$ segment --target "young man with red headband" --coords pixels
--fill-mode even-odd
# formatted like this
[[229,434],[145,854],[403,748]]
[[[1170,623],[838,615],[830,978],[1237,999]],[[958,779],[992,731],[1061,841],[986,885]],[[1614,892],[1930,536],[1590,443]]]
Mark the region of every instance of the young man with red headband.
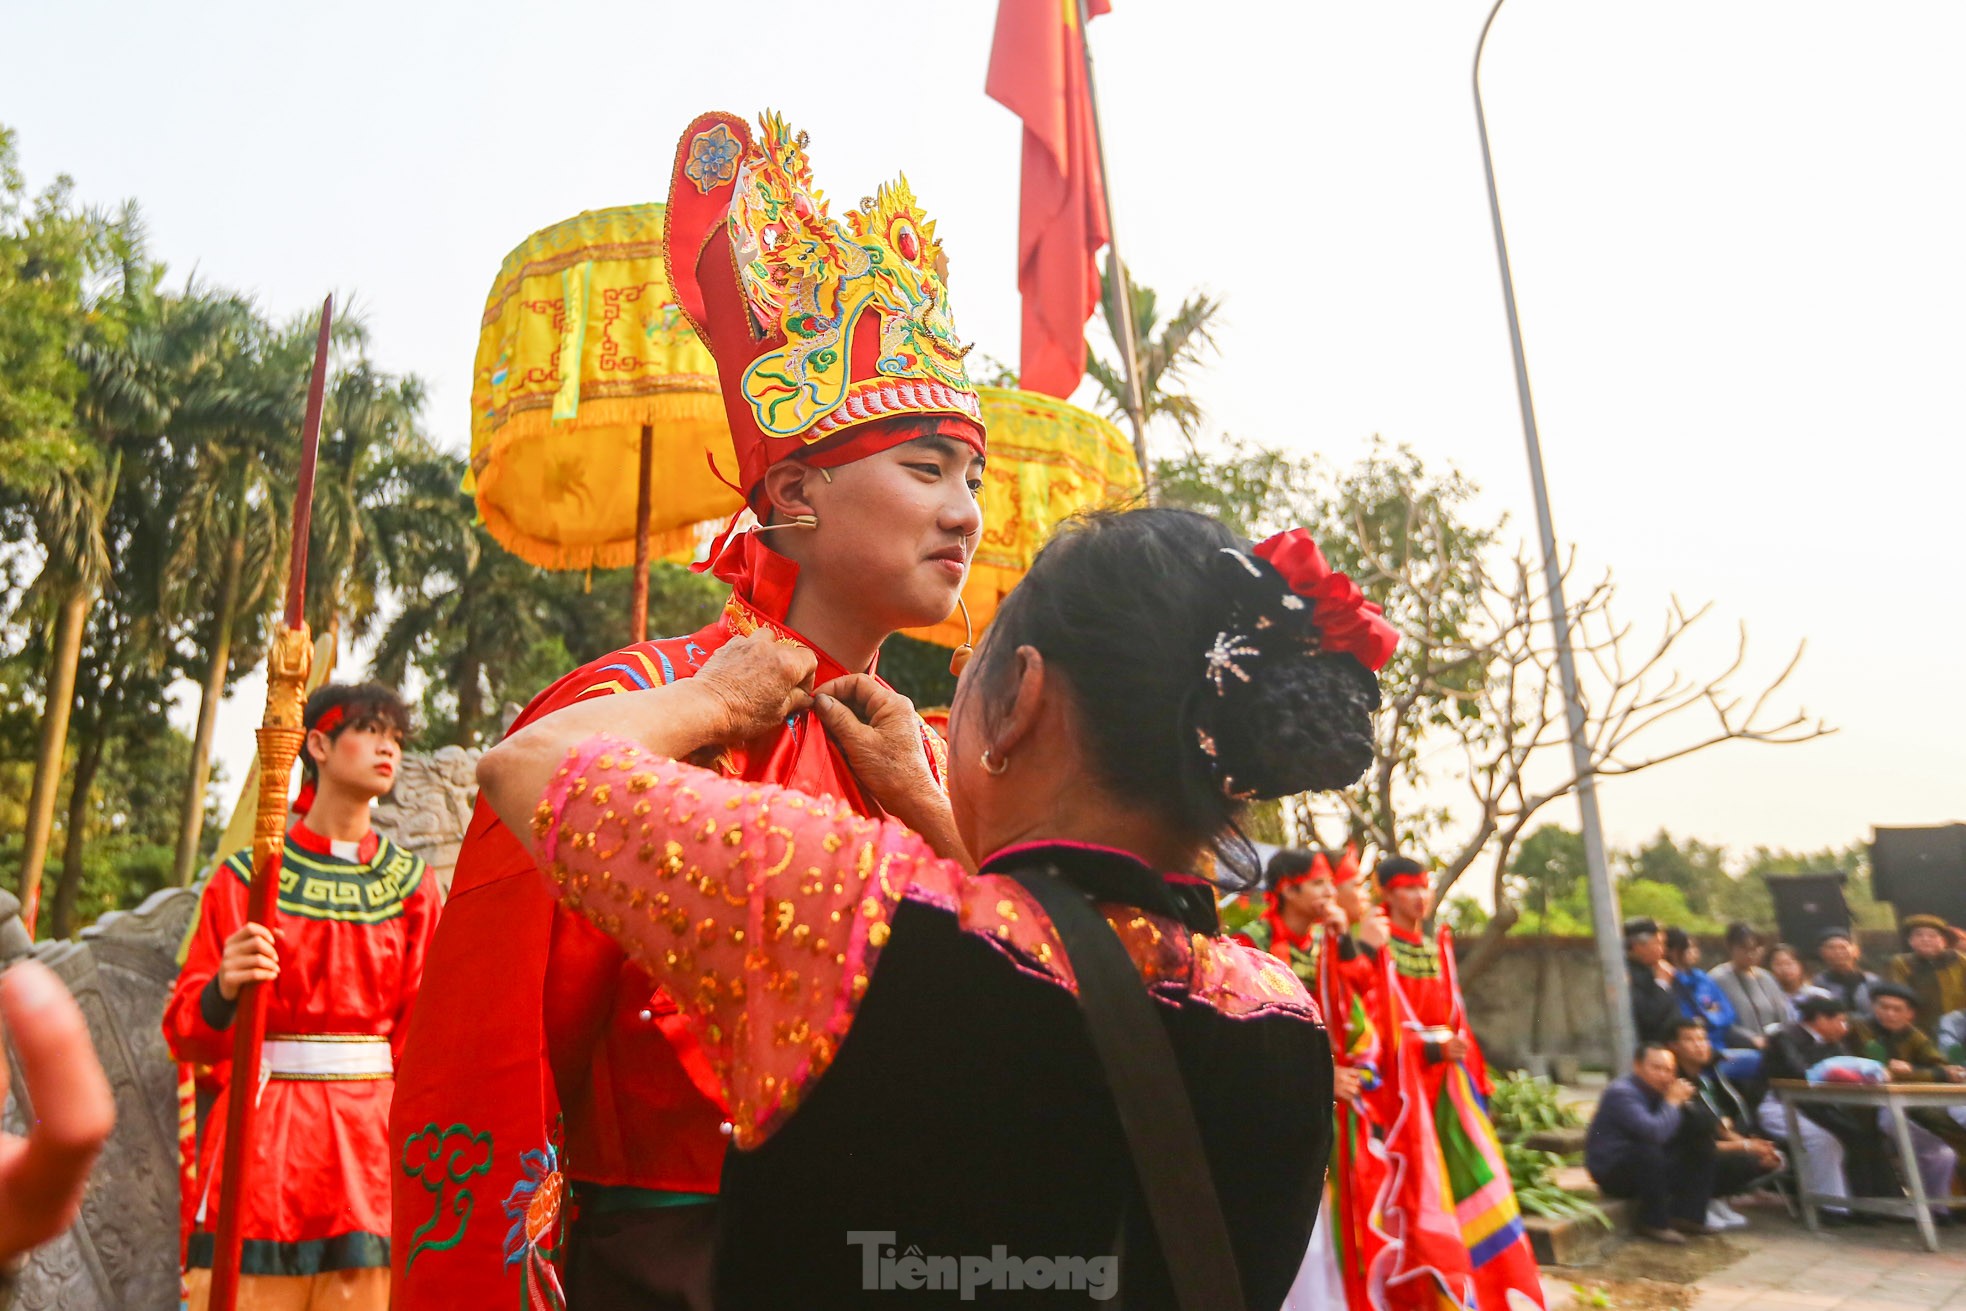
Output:
[[[1383,1173],[1371,1152],[1372,1122],[1363,1094],[1379,1084],[1378,1046],[1369,1000],[1375,977],[1374,957],[1362,949],[1340,897],[1339,887],[1356,884],[1359,874],[1356,850],[1348,846],[1336,862],[1323,851],[1280,850],[1265,868],[1266,910],[1234,936],[1285,961],[1318,1001],[1331,1036],[1334,1062],[1334,1148],[1327,1181],[1326,1206],[1321,1209],[1301,1271],[1284,1303],[1285,1309],[1369,1304],[1369,1272],[1380,1242],[1368,1221]],[[1384,943],[1384,933],[1373,920],[1360,924],[1366,944]]]
[[[421,860],[372,829],[370,805],[394,786],[410,715],[397,693],[378,684],[323,686],[304,709],[303,787],[285,845],[274,927],[246,922],[252,853],[234,853],[214,871],[203,893],[185,963],[163,1016],[165,1036],[179,1062],[213,1064],[230,1061],[239,991],[249,981],[269,988],[263,1070],[243,1091],[260,1099],[250,1187],[243,1197],[240,1309],[324,1306],[380,1311],[389,1305],[390,1106],[393,1070],[438,914],[438,891]],[[192,1308],[203,1307],[208,1294],[228,1097],[242,1091],[236,1082],[222,1093],[207,1122],[185,1281]]]
[[[1460,1304],[1481,1311],[1511,1311],[1520,1299],[1542,1306],[1541,1284],[1498,1139],[1485,1107],[1492,1086],[1457,983],[1451,933],[1425,926],[1431,903],[1429,876],[1422,864],[1394,855],[1381,861],[1374,874],[1388,922],[1389,940],[1378,956],[1377,1020],[1384,1070],[1383,1084],[1371,1099],[1378,1121],[1387,1126],[1385,1146],[1396,1188],[1386,1199],[1386,1228],[1397,1251],[1391,1306],[1432,1308],[1436,1281]],[[1452,1204],[1452,1215],[1440,1215],[1442,1199]],[[1458,1248],[1443,1238],[1458,1233]]]
[[[762,527],[718,538],[706,566],[733,591],[720,619],[692,636],[634,644],[565,677],[534,700],[520,726],[586,698],[638,691],[692,676],[723,643],[761,629],[813,650],[817,681],[850,705],[893,631],[942,622],[955,608],[979,532],[984,431],[948,313],[942,249],[904,181],[883,187],[862,208],[835,219],[811,179],[803,137],[769,114],[756,132],[734,115],[704,114],[681,137],[666,211],[665,254],[679,307],[716,359],[744,498]],[[522,844],[481,804],[467,836],[403,1069],[393,1128],[398,1157],[393,1254],[402,1311],[469,1306],[698,1308],[707,1304],[716,1196],[729,1129],[714,1074],[675,1008],[605,933],[554,902]],[[727,775],[840,798],[866,816],[882,813],[810,710],[709,762]],[[921,725],[922,747],[941,778],[940,741]],[[650,799],[622,795],[613,804],[648,808]]]

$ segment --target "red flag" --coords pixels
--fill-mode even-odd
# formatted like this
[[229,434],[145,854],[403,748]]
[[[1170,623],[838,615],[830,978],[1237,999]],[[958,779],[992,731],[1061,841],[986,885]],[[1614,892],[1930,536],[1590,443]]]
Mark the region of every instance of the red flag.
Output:
[[[1098,143],[1076,0],[1001,0],[985,91],[1016,114],[1024,123],[1020,194],[1018,283],[1023,305],[1019,384],[1026,389],[1065,398],[1075,389],[1085,372],[1085,326],[1101,299],[1095,253],[1109,241]],[[1110,0],[1086,0],[1089,17],[1109,12]]]

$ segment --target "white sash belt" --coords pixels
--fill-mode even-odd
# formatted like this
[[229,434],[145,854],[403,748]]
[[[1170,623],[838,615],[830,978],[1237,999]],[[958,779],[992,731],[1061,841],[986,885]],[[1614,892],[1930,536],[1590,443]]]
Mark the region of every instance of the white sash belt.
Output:
[[393,1077],[393,1055],[387,1038],[370,1035],[287,1035],[265,1038],[262,1051],[262,1079],[325,1081],[382,1079]]

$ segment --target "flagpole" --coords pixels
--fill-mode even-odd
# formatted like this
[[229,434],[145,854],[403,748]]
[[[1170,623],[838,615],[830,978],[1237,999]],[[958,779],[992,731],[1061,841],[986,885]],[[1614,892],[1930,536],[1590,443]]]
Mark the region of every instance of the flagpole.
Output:
[[1093,62],[1089,41],[1089,18],[1087,0],[1075,0],[1087,93],[1099,165],[1103,212],[1108,235],[1108,281],[1116,296],[1123,331],[1117,334],[1125,377],[1126,396],[1122,399],[1133,430],[1133,445],[1143,480],[1143,487],[1150,501],[1153,496],[1153,476],[1145,442],[1143,401],[1129,276],[1119,253],[1111,189],[1097,99]]
[[1585,713],[1581,697],[1563,585],[1563,572],[1556,541],[1511,269],[1495,180],[1480,83],[1480,62],[1492,24],[1505,0],[1495,0],[1481,34],[1473,64],[1473,85],[1486,186],[1502,282],[1509,335],[1558,658],[1559,675],[1568,724],[1594,930],[1613,1045],[1610,1064],[1614,1075],[1635,1053],[1637,1040],[1616,891],[1610,879]]

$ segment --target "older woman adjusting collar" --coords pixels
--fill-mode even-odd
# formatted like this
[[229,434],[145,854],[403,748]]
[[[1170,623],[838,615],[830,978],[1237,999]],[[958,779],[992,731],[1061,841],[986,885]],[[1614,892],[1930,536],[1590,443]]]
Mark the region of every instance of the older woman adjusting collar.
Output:
[[[737,1148],[726,1164],[714,1287],[719,1309],[862,1307],[872,1289],[1071,1289],[1138,1307],[1278,1306],[1297,1271],[1315,1219],[1331,1132],[1331,1052],[1314,1003],[1281,961],[1220,936],[1211,887],[1195,875],[1203,850],[1229,832],[1247,800],[1349,785],[1370,761],[1376,676],[1395,639],[1361,597],[1280,569],[1213,521],[1178,510],[1143,510],[1075,522],[1047,547],[1002,609],[958,687],[951,718],[951,793],[945,798],[914,751],[906,702],[867,679],[836,678],[807,693],[811,655],[758,637],[725,645],[691,681],[556,713],[515,734],[480,762],[484,798],[531,847],[561,899],[625,946],[678,1000],[726,1094]],[[862,819],[836,801],[716,776],[681,762],[768,729],[809,700],[892,819]]]

